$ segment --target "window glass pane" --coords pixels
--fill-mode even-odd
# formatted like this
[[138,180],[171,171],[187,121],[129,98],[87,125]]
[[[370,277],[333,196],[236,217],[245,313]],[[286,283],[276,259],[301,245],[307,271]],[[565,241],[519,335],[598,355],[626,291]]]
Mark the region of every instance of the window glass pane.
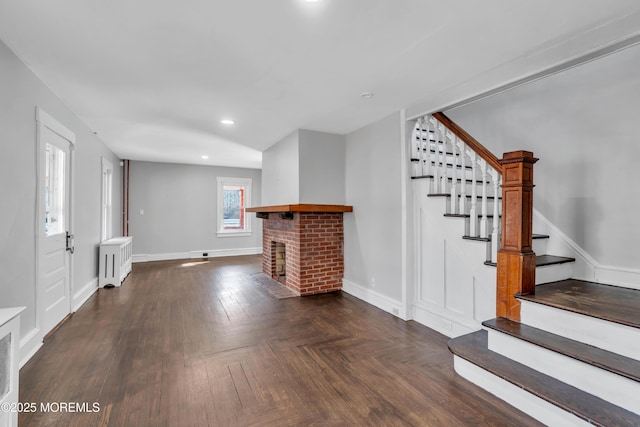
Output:
[[45,221],[45,234],[48,236],[65,232],[64,203],[65,205],[65,152],[59,148],[47,143],[45,157]]
[[223,185],[223,229],[244,229],[244,196],[245,190],[244,186],[232,185]]

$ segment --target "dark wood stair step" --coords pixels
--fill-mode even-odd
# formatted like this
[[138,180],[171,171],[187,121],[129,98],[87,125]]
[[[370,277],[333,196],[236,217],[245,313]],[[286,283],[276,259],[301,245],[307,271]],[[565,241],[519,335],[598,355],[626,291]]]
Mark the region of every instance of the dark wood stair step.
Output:
[[530,301],[592,317],[640,329],[640,290],[571,279],[555,282],[547,283],[536,286],[535,295],[516,295],[520,299]]
[[575,262],[575,258],[551,255],[536,255],[536,267],[543,266]]
[[[480,237],[468,236],[464,235],[466,236],[462,236],[463,239],[468,240],[485,242],[489,242],[491,241],[491,237],[490,236],[485,238]],[[537,234],[533,234],[533,239],[547,239],[550,237],[547,235]]]
[[[452,163],[448,163],[447,161],[446,166],[448,168],[453,168],[454,165]],[[471,170],[473,169],[472,166],[465,165],[465,170]],[[432,161],[431,160],[431,165],[434,166],[436,166],[436,162]],[[438,162],[437,165],[441,167],[443,164],[442,162]],[[456,165],[456,168],[461,169],[462,169],[461,165]]]
[[[432,175],[422,175],[418,176],[412,176],[411,179],[432,179],[435,177]],[[483,180],[477,180],[465,179],[465,182],[469,184],[475,183],[478,184],[482,184]],[[452,182],[453,178],[449,177],[447,178],[448,182]],[[456,182],[460,182],[462,180],[457,178]],[[490,184],[490,180],[485,183]]]
[[[536,255],[536,267],[546,266],[567,263],[571,262],[575,262],[575,258],[550,255]],[[487,261],[485,265],[496,267],[498,263]]]
[[[452,214],[448,213],[443,215],[446,217],[455,218],[470,218],[470,215],[468,214]],[[493,214],[487,214],[486,217],[488,218],[492,218],[494,217]],[[501,218],[501,215],[500,216]]]
[[550,236],[545,234],[535,234],[535,232],[532,236],[532,239],[549,239]]
[[452,339],[448,345],[452,353],[480,367],[502,379],[540,398],[573,414],[589,423],[599,426],[640,426],[640,416],[560,381],[489,350],[487,346],[487,331],[481,330],[476,332]]
[[[433,193],[428,195],[428,197],[446,197],[451,198],[451,194],[449,193]],[[495,200],[494,196],[487,196],[488,201],[489,200]],[[471,199],[473,197],[470,195],[465,195],[467,199]],[[476,196],[477,200],[482,200],[482,196]],[[458,194],[458,198],[462,197],[460,196],[462,195]],[[503,199],[500,197],[498,197],[498,199]]]
[[487,327],[538,346],[572,358],[582,362],[608,371],[640,383],[640,361],[636,360],[577,341],[567,338],[533,327],[503,318],[497,318],[481,323]]

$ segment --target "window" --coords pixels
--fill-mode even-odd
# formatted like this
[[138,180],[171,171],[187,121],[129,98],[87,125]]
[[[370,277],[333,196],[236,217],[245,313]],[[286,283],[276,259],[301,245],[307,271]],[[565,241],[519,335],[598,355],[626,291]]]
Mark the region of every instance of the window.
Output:
[[251,195],[251,188],[252,180],[247,178],[229,178],[217,177],[217,233],[218,237],[237,236],[251,236],[251,224],[250,217],[246,215],[245,208],[250,207]]
[[113,192],[112,188],[113,180],[113,165],[107,160],[102,157],[102,201],[101,206],[102,209],[101,214],[101,241],[109,240],[112,236],[112,224],[113,220],[112,213],[112,196]]
[[49,236],[66,232],[65,211],[65,151],[47,142],[45,152],[45,184],[44,188],[45,198],[45,235]]

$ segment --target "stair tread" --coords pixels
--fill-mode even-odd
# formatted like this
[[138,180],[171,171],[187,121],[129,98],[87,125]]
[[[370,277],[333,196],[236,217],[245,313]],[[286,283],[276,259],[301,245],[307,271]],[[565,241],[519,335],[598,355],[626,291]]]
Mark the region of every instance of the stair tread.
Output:
[[487,327],[572,358],[588,364],[608,371],[640,383],[640,361],[636,360],[571,339],[520,323],[503,318],[496,318],[481,323]]
[[536,266],[542,266],[558,264],[566,263],[571,262],[575,262],[575,258],[551,255],[543,255],[536,255]]
[[[441,166],[445,165],[449,168],[451,168],[455,166],[451,163],[444,163],[444,164],[441,162],[436,163],[435,161],[432,161],[430,162],[432,166],[436,166],[436,165],[441,167]],[[465,165],[465,170],[471,170],[473,169],[472,166]],[[461,169],[462,169],[462,165],[456,165],[456,168]]]
[[530,301],[624,325],[640,329],[640,290],[571,279],[555,282],[542,284],[537,286],[534,295],[517,295],[517,298]]
[[[435,177],[432,175],[422,175],[418,176],[412,176],[411,179],[425,179],[429,178],[433,179]],[[482,184],[483,180],[477,180],[465,179],[465,182],[469,184],[474,183],[478,184]],[[450,182],[452,181],[452,180],[451,176],[446,179]],[[462,180],[459,178],[455,181],[459,182]],[[485,183],[490,184],[489,180]]]
[[[455,214],[447,213],[443,215],[446,217],[464,218],[468,218],[472,217],[468,214]],[[488,218],[492,218],[494,217],[493,214],[487,214],[486,217]]]
[[[536,255],[536,267],[560,264],[572,262],[575,262],[575,258],[558,256],[550,255]],[[498,263],[488,261],[484,264],[487,265],[496,267]]]
[[[426,195],[429,197],[446,197],[450,198],[452,194],[448,193],[433,193]],[[488,201],[489,200],[494,200],[494,196],[487,196]],[[473,197],[470,195],[466,195],[465,194],[466,198],[470,199]],[[477,199],[480,200],[482,199],[482,196],[476,196]],[[458,194],[457,196],[458,198],[462,197],[462,195]],[[501,199],[501,197],[498,198]]]
[[532,239],[547,239],[551,236],[544,234],[535,234],[535,232],[532,236]]
[[461,237],[466,240],[478,241],[485,242],[489,242],[491,241],[491,237],[485,237],[487,238],[464,235],[464,236]]
[[542,399],[563,409],[592,424],[602,426],[631,426],[640,425],[640,416],[560,381],[514,361],[488,349],[487,344],[487,331],[481,330],[473,333],[458,337],[450,340],[448,345],[450,350],[453,354],[470,362]]
[[[480,241],[485,242],[490,242],[491,240],[491,236],[486,237],[486,238],[465,235],[461,237],[466,240]],[[550,237],[547,235],[538,234],[534,234],[532,239],[545,239]]]

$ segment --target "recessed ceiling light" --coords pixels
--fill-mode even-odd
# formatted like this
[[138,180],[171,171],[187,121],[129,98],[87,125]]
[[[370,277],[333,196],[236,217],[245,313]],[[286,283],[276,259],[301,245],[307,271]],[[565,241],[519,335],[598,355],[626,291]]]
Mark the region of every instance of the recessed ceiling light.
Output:
[[224,120],[220,120],[220,123],[227,125],[231,125],[235,124],[235,121],[230,119],[222,119]]
[[364,98],[372,98],[374,96],[373,92],[362,92],[360,96]]
[[201,158],[206,160],[207,159],[210,157],[207,155],[202,155]]

